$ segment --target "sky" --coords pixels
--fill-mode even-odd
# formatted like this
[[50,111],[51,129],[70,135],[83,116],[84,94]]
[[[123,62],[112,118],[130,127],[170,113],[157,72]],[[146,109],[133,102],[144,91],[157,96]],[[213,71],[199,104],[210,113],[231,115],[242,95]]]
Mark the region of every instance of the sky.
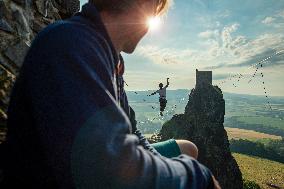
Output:
[[[265,93],[271,96],[284,96],[284,86],[283,88],[284,77],[284,0],[175,0],[172,5],[167,14],[163,16],[161,26],[158,30],[149,32],[141,41],[132,55],[123,54],[126,65],[125,80],[128,85],[125,90],[148,90],[157,89],[160,82],[166,83],[166,78],[170,77],[170,85],[169,89],[192,89],[195,85],[195,70],[213,70],[213,84],[218,86],[225,92],[256,95],[264,95]],[[256,70],[256,64],[259,67],[254,77],[253,76]],[[261,67],[258,63],[263,63]],[[81,0],[82,5],[85,1]]]

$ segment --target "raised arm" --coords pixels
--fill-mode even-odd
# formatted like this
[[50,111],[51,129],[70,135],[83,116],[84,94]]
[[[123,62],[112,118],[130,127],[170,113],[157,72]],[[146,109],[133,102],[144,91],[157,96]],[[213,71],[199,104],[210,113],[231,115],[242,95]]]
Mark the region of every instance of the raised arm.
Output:
[[167,83],[165,87],[166,89],[169,85],[169,78],[167,78]]

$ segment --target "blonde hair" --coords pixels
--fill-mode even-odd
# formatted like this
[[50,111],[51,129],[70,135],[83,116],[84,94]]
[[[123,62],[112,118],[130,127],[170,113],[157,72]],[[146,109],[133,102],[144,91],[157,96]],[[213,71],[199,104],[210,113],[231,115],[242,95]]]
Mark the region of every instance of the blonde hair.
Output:
[[[132,7],[133,4],[138,2],[138,1],[142,2],[143,0],[89,0],[90,3],[94,4],[99,11],[107,11],[118,12],[126,10],[130,7]],[[155,8],[155,13],[158,15],[160,15],[166,12],[169,6],[171,0],[144,0],[145,1],[153,1],[153,2],[155,5],[154,10]]]
[[156,10],[156,14],[159,15],[165,13],[168,9],[170,5],[170,0],[156,0],[158,1]]

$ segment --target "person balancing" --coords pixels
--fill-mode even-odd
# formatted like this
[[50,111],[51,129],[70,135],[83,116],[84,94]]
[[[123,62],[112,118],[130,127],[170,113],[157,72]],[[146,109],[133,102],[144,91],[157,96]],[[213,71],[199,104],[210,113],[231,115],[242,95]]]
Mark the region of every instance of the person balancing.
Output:
[[163,83],[160,83],[159,86],[160,89],[147,96],[151,96],[157,94],[157,92],[160,96],[159,95],[160,109],[160,115],[163,116],[163,112],[165,108],[167,103],[166,96],[166,90],[169,85],[169,78],[167,78],[167,84],[164,88],[163,85]]

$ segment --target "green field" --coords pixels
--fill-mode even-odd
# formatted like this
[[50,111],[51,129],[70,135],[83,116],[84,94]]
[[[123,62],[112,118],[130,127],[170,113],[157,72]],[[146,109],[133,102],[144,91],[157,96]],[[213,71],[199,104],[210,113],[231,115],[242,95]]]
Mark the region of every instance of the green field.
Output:
[[[227,132],[228,138],[231,139],[245,139],[253,141],[259,141],[263,143],[266,143],[272,140],[280,140],[283,138],[280,136],[267,134],[258,132],[251,130],[241,129],[237,128],[233,128],[225,127],[225,129]],[[144,134],[148,139],[150,137],[154,134]]]
[[235,158],[238,164],[243,175],[243,178],[247,180],[254,181],[261,186],[261,188],[265,189],[269,189],[274,188],[268,185],[272,185],[270,184],[277,186],[282,189],[284,188],[284,164],[272,161],[265,159],[258,158],[256,157],[239,154],[234,153],[233,155]]
[[225,119],[225,123],[224,123],[226,127],[239,128],[241,129],[252,130],[263,133],[284,137],[284,121],[280,118],[275,117],[259,116],[232,116],[234,117],[227,118]]
[[260,124],[268,126],[275,128],[277,128],[284,129],[284,120],[280,119],[282,118],[277,118],[261,116],[251,116],[249,117],[237,117],[237,121],[242,122],[244,123],[253,125],[254,124]]
[[251,130],[242,129],[236,128],[232,128],[226,127],[225,129],[227,132],[229,140],[230,139],[246,139],[254,141],[261,141],[264,143],[268,142],[270,140],[281,140],[282,137],[281,136],[266,134],[267,133],[262,133]]

